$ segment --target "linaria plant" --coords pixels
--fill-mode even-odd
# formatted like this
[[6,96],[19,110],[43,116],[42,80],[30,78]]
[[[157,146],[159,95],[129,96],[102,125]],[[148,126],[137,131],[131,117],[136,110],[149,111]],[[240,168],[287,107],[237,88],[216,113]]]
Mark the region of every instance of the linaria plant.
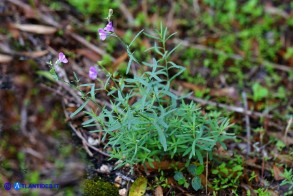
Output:
[[[154,46],[145,51],[154,57],[148,62],[141,62],[135,57],[135,53],[131,47],[137,37],[141,35],[144,31],[140,31],[129,44],[124,43],[115,33],[112,22],[110,21],[111,13],[108,17],[108,23],[106,27],[98,30],[99,38],[105,40],[111,37],[119,39],[127,51],[129,58],[126,73],[126,77],[119,76],[116,72],[112,74],[100,65],[98,70],[106,72],[107,78],[103,83],[103,88],[96,88],[94,84],[83,84],[77,87],[78,90],[81,86],[91,86],[91,92],[82,94],[85,99],[85,103],[79,108],[71,116],[75,115],[83,109],[90,99],[95,102],[95,93],[100,94],[100,91],[106,91],[110,101],[110,106],[100,105],[100,111],[85,112],[90,118],[82,124],[85,127],[99,127],[101,128],[92,132],[103,132],[102,142],[106,143],[105,147],[112,147],[110,154],[111,158],[120,160],[117,167],[128,165],[133,166],[137,164],[148,164],[152,167],[154,162],[158,162],[172,159],[185,160],[189,166],[190,161],[197,161],[203,166],[203,157],[207,153],[211,153],[215,145],[219,143],[225,147],[223,140],[234,137],[225,131],[229,125],[229,120],[221,116],[218,112],[204,113],[192,102],[185,102],[186,96],[179,96],[173,93],[171,88],[171,84],[178,76],[184,72],[185,68],[171,61],[170,58],[172,54],[178,46],[168,51],[166,46],[167,42],[174,34],[168,35],[167,29],[161,24],[160,29],[153,34],[145,33],[143,34],[154,41]],[[90,79],[96,79],[97,75],[97,67],[91,67],[89,73]],[[130,73],[130,69],[134,64],[139,65],[141,69],[136,73]]]

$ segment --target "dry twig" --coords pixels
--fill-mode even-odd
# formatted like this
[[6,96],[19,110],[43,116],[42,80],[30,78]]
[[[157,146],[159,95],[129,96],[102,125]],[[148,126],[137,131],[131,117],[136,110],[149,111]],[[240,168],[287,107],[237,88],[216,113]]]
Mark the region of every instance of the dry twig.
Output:
[[[215,102],[202,99],[193,96],[189,96],[191,97],[186,98],[192,100],[203,105],[209,105],[226,109],[227,110],[239,113],[245,114],[251,116],[261,117],[272,118],[272,115],[267,114],[253,111],[249,110],[245,111],[245,109],[241,107],[234,106],[218,103]],[[179,96],[181,96],[181,93],[175,90],[171,90],[173,93]]]
[[244,105],[245,117],[246,130],[247,142],[247,157],[250,154],[251,150],[251,143],[250,138],[251,140],[251,135],[250,122],[249,117],[246,112],[248,110],[247,97],[245,92],[243,90],[242,95]]
[[286,146],[287,144],[287,136],[291,126],[292,122],[292,118],[293,120],[292,116],[288,121],[288,122],[284,135],[284,139]]

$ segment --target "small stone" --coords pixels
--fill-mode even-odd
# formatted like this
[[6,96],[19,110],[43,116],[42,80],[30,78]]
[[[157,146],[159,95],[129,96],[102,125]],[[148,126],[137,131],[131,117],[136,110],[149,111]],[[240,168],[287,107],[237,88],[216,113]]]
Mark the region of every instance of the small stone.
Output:
[[114,183],[114,186],[118,188],[120,188],[121,185],[118,183]]
[[123,183],[122,182],[122,178],[119,176],[118,175],[115,179],[115,182],[119,184]]
[[126,188],[121,189],[119,191],[119,195],[122,196],[126,196],[127,195],[127,191]]
[[100,170],[101,173],[108,173],[106,174],[110,173],[111,170],[110,169],[107,165],[102,165],[99,170]]
[[91,138],[93,137],[88,137],[88,142],[89,144],[94,146],[99,144],[100,143],[99,140],[95,139]]

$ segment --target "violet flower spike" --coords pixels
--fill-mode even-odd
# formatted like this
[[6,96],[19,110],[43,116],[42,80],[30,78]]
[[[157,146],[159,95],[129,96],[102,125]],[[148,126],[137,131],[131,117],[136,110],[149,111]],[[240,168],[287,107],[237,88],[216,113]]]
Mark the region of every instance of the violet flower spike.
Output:
[[115,32],[114,31],[113,23],[110,21],[109,21],[105,28],[102,29],[101,27],[98,31],[100,39],[100,40],[104,41],[111,32]]
[[58,60],[63,63],[68,63],[68,61],[65,55],[61,52],[59,54]]
[[90,79],[95,80],[96,79],[98,74],[98,70],[97,70],[96,66],[91,66],[89,70],[89,75]]
[[100,40],[104,41],[105,40],[107,36],[107,32],[103,29],[100,28],[98,31],[100,38]]
[[104,29],[106,31],[110,32],[114,32],[114,30],[113,25],[111,21],[110,20]]

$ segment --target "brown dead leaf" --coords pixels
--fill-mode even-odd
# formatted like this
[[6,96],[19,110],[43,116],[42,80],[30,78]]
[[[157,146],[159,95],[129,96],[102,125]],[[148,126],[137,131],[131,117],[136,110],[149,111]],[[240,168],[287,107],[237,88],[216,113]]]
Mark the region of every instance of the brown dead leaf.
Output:
[[77,49],[76,52],[78,54],[84,56],[94,62],[96,62],[101,59],[101,55],[100,55],[93,51],[89,49],[85,49],[83,48],[81,49]]
[[256,163],[258,159],[256,158],[252,158],[254,159],[249,159],[245,161],[247,164],[256,164]]
[[213,189],[210,185],[211,185],[211,184],[206,177],[206,175],[202,174],[198,177],[200,177],[201,181],[203,187],[206,187],[207,186],[209,191],[211,191],[212,193]]
[[112,70],[117,70],[117,67],[124,61],[128,58],[128,53],[126,52],[124,52],[120,57],[116,59],[114,63],[112,68],[114,69]]
[[22,55],[33,58],[38,58],[43,56],[47,54],[49,52],[46,50],[42,50],[44,51],[39,51],[25,52],[21,52],[20,55]]
[[239,98],[238,95],[238,94],[235,88],[233,87],[226,87],[228,88],[216,89],[212,89],[210,92],[210,93],[212,96],[223,97],[228,97],[233,99],[236,100]]
[[74,113],[72,112],[76,111],[77,107],[68,107],[67,106],[66,111],[69,112]]
[[10,63],[8,62],[12,61],[12,57],[8,55],[0,54],[0,63]]
[[49,26],[42,25],[26,24],[11,24],[11,27],[18,29],[22,31],[33,33],[40,34],[54,34],[57,30],[57,28]]
[[293,157],[289,155],[285,155],[276,153],[274,153],[274,156],[278,162],[284,164],[288,165],[288,167],[293,167]]
[[273,165],[273,169],[274,175],[275,180],[280,180],[284,179],[284,176],[283,178],[281,174],[283,174],[283,173],[280,168],[275,165]]
[[18,6],[23,9],[24,14],[26,18],[36,18],[37,14],[37,11],[32,9],[29,5],[26,4],[19,0],[8,0],[12,3]]
[[[171,167],[175,165],[176,165],[176,167],[180,169],[180,168],[184,167],[185,164],[181,162],[169,161],[162,161],[160,162],[154,162],[152,163],[154,167],[151,167],[149,163],[146,163],[146,168],[150,171],[157,171],[158,169],[165,170],[173,168]],[[144,170],[144,166],[142,165],[141,165],[138,167],[142,170]]]
[[154,196],[163,196],[163,190],[161,186],[159,186],[155,189]]
[[[239,98],[238,94],[235,88],[233,87],[226,87],[228,88],[216,89],[211,89],[210,94],[210,95],[220,97],[228,97],[233,99],[236,100]],[[182,81],[178,82],[185,88],[191,89],[193,91],[202,91],[208,88],[206,88],[206,87],[193,84],[186,82],[180,82]]]
[[269,133],[269,135],[274,137],[282,141],[288,146],[293,144],[293,138],[291,137],[286,137],[286,141],[285,139],[282,132],[275,132],[269,131],[268,135]]
[[205,87],[203,86],[201,86],[193,84],[186,82],[178,82],[185,88],[187,88],[192,90],[193,91],[201,91],[205,89]]

